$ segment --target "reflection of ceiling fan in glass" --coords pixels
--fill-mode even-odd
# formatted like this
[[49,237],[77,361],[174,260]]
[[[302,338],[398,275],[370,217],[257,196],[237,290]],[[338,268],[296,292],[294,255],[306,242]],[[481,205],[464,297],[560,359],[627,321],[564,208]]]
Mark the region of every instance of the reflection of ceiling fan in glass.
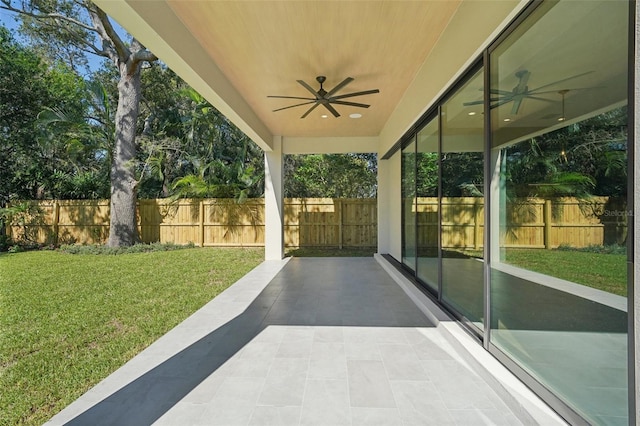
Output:
[[[490,89],[490,100],[492,109],[508,103],[513,102],[510,114],[517,115],[521,105],[524,99],[530,99],[552,103],[557,101],[538,96],[552,93],[557,94],[559,89],[549,90],[543,90],[555,85],[592,73],[593,71],[586,72],[555,81],[530,90],[527,84],[532,73],[527,70],[521,70],[514,73],[518,80],[518,84],[510,91],[495,89]],[[483,104],[483,100],[466,102],[462,105],[469,106]],[[583,90],[588,88],[573,88],[569,90]]]

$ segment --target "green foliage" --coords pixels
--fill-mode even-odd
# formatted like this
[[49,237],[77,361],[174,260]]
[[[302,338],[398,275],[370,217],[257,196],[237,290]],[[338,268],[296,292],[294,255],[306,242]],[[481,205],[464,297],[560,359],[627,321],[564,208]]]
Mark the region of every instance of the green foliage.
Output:
[[138,128],[142,130],[138,138],[141,151],[138,168],[140,175],[139,195],[144,198],[170,197],[174,198],[197,197],[224,197],[241,199],[262,196],[264,181],[263,153],[254,143],[200,95],[163,64],[155,64],[142,76],[144,101],[142,106]]
[[163,251],[171,251],[190,248],[194,248],[196,246],[192,243],[185,245],[180,245],[172,243],[152,243],[150,244],[136,244],[132,246],[122,247],[111,247],[104,245],[62,245],[59,249],[60,251],[68,254],[93,255],[118,255],[136,253],[145,253]]
[[609,245],[590,245],[586,247],[574,247],[570,245],[562,244],[556,250],[563,251],[573,251],[590,253],[607,254],[622,255],[626,255],[627,251],[626,246],[622,245],[615,244]]
[[580,198],[587,198],[593,195],[620,197],[626,196],[627,168],[627,107],[621,107],[577,123],[517,144],[507,148],[508,159],[504,176],[507,182],[508,195],[513,198],[574,196]]
[[441,160],[442,176],[442,196],[447,197],[483,197],[483,192],[484,172],[483,168],[484,162],[484,156],[482,152],[465,152],[463,153],[444,153]]
[[[91,1],[83,0],[76,1],[60,0],[15,1],[9,0],[2,0],[4,8],[17,13],[21,23],[20,32],[29,39],[40,55],[51,58],[52,62],[61,62],[66,64],[79,74],[88,71],[88,53],[100,56],[107,56],[100,48],[101,44],[96,31],[91,28],[88,10],[92,5]],[[53,13],[53,17],[46,16]],[[78,22],[85,23],[78,26]]]
[[[117,85],[119,74],[114,66],[105,65],[92,76],[93,80],[86,82],[67,67],[59,64],[50,65],[33,50],[16,43],[4,29],[1,46],[12,51],[15,63],[3,61],[0,65],[0,82],[16,92],[0,92],[0,123],[8,132],[0,136],[0,180],[7,182],[0,197],[0,208],[12,197],[27,199],[51,198],[66,199],[87,199],[108,198],[110,191],[110,167],[115,131],[114,113],[117,102]],[[160,64],[154,64],[142,74],[143,98],[139,119],[137,140],[139,149],[136,165],[139,196],[143,198],[173,197],[229,197],[241,200],[262,195],[264,182],[263,154],[260,149],[172,71]],[[22,84],[26,76],[32,88]]]
[[201,307],[261,262],[263,258],[263,249],[234,249],[206,248],[128,254],[119,256],[71,255],[57,251],[43,251],[0,255],[0,331],[0,390],[0,425],[26,424],[40,425]]
[[416,189],[418,197],[432,197],[437,196],[438,184],[438,154],[429,152],[421,152],[417,154],[416,161],[416,178],[417,184]]
[[0,85],[0,136],[0,179],[3,183],[0,193],[0,207],[4,207],[11,197],[26,199],[41,198],[54,195],[55,173],[72,173],[81,155],[78,138],[71,138],[67,141],[61,141],[50,137],[41,127],[37,126],[38,116],[43,110],[56,111],[64,110],[66,115],[75,119],[84,115],[86,110],[86,92],[83,81],[66,66],[56,63],[51,65],[32,50],[21,45],[13,39],[5,28],[0,28]]
[[377,160],[375,154],[317,154],[313,155],[285,155],[284,174],[284,191],[285,197],[293,197],[364,198],[375,197],[377,192]]

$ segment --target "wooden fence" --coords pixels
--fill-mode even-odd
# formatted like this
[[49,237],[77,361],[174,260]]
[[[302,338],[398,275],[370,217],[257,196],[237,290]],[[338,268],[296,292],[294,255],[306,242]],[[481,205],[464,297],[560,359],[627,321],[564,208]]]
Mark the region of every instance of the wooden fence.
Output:
[[[553,248],[563,244],[579,247],[608,244],[623,243],[626,237],[627,216],[624,203],[614,199],[599,197],[586,202],[571,198],[522,200],[511,203],[499,211],[506,226],[501,231],[501,245],[508,247]],[[225,199],[179,200],[173,203],[160,199],[156,200],[140,200],[138,204],[139,231],[142,241],[182,244],[193,243],[200,246],[264,246],[264,199],[252,199],[240,204]],[[377,247],[377,199],[284,199],[284,239],[286,247]],[[109,225],[109,201],[52,200],[38,202],[41,213],[13,223],[6,231],[16,239],[26,235],[32,241],[43,243],[61,243],[103,244],[107,241]],[[483,245],[484,223],[484,206],[482,198],[466,197],[442,198],[441,206],[442,234],[442,248],[482,249]],[[439,216],[437,198],[419,198],[409,204],[417,217],[417,243],[420,248],[436,248]]]
[[[138,201],[138,224],[141,241],[148,243],[155,242],[182,244],[193,243],[199,246],[224,246],[247,247],[264,245],[264,199],[250,199],[241,204],[229,199],[179,200],[172,202],[163,199]],[[286,247],[323,247],[356,248],[377,247],[377,199],[302,199],[284,199],[284,233]],[[93,244],[107,243],[109,227],[109,200],[48,200],[37,202],[41,212],[20,224],[16,223],[6,229],[14,238],[21,238],[26,235],[30,241],[58,244],[70,243]]]

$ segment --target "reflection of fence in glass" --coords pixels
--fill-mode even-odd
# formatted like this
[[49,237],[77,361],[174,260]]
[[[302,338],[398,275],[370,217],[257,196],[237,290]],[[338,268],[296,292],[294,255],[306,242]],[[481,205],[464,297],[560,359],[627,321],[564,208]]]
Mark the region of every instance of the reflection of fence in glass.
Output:
[[[562,245],[581,247],[596,245],[623,244],[626,238],[628,214],[612,214],[612,212],[628,212],[623,200],[605,197],[594,197],[586,201],[574,198],[542,199],[528,199],[509,203],[506,213],[508,224],[503,240],[502,247],[553,248]],[[209,199],[204,200],[182,200],[172,203],[167,200],[140,200],[138,207],[141,239],[144,243],[156,242],[182,244],[192,243],[203,246],[264,246],[264,200],[255,198],[239,205],[232,200]],[[286,247],[377,247],[377,199],[285,199],[284,236]],[[14,224],[7,229],[16,240],[26,233],[39,243],[105,243],[108,235],[109,219],[109,202],[104,200],[73,200],[51,201],[36,202],[41,213],[29,223]],[[484,199],[479,197],[447,197],[442,199],[442,248],[471,249],[477,250],[483,248],[484,219]],[[426,249],[437,247],[438,217],[438,200],[434,197],[417,198],[418,246]]]
[[[585,200],[567,197],[551,199],[524,199],[511,201],[507,208],[507,225],[501,246],[513,248],[555,248],[561,245],[584,247],[595,245],[623,244],[626,238],[627,220],[628,215],[609,213],[613,211],[626,211],[623,200],[619,200],[612,197],[593,197]],[[448,248],[477,250],[483,248],[484,223],[484,199],[480,197],[443,197],[441,202],[442,232],[442,248]],[[438,209],[438,200],[434,197],[417,198],[418,233],[417,238],[421,247],[434,247],[437,241]]]

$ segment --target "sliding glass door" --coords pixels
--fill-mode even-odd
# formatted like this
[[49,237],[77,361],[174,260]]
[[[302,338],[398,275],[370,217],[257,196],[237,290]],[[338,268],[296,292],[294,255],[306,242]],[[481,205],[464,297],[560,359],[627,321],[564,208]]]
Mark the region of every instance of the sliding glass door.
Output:
[[441,171],[441,217],[440,228],[442,252],[442,301],[475,325],[479,333],[483,330],[484,310],[484,242],[484,121],[483,82],[484,74],[482,70],[476,72],[465,82],[441,105],[441,127],[442,147],[440,157]]
[[413,140],[402,149],[401,165],[402,183],[401,189],[402,209],[403,222],[402,227],[402,263],[414,272],[416,271],[416,227],[415,223],[416,219],[416,145],[415,140]]
[[491,343],[581,416],[593,424],[627,424],[627,232],[629,219],[627,199],[627,114],[628,3],[615,1],[543,2],[528,18],[491,52],[490,59],[493,187],[491,269]]
[[438,117],[434,117],[423,127],[417,132],[416,177],[416,190],[417,256],[417,277],[433,291],[438,292],[439,270],[439,247],[438,240],[439,218],[438,188],[439,174],[439,164],[438,160],[439,144]]

